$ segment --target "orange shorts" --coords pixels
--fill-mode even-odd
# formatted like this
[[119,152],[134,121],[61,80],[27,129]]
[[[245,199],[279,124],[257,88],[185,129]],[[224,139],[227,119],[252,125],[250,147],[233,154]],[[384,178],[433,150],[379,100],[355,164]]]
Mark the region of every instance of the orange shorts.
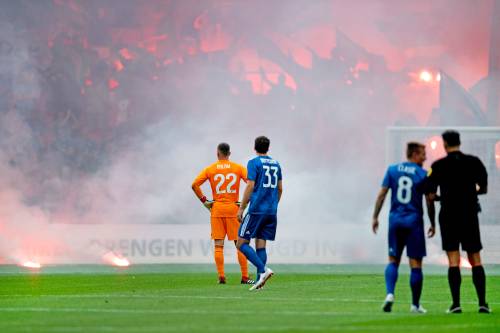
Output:
[[225,239],[227,234],[227,239],[232,241],[237,240],[238,236],[238,230],[240,225],[238,219],[235,217],[211,217],[211,239]]

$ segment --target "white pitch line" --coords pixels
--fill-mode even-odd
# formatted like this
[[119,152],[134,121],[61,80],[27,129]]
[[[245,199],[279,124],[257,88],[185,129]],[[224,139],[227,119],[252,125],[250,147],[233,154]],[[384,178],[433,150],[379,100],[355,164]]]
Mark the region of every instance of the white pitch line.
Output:
[[[198,310],[188,309],[184,310],[178,309],[162,310],[140,309],[121,309],[117,308],[113,309],[101,308],[79,308],[35,307],[0,307],[0,312],[40,312],[44,313],[48,312],[77,313],[95,313],[118,314],[133,314],[142,315],[147,314],[178,315],[226,315],[224,314],[237,315],[248,314],[248,310],[209,310]],[[315,311],[300,311],[278,310],[273,310],[272,315],[295,316],[301,315],[304,316],[366,316],[366,313],[358,312]],[[265,315],[270,313],[265,311],[263,312],[251,312],[254,314]],[[385,314],[381,313],[379,314],[382,316]]]
[[[132,294],[128,295],[120,294],[109,294],[75,295],[51,295],[47,294],[43,295],[0,295],[0,298],[21,298],[25,297],[27,298],[40,297],[47,298],[90,299],[113,298],[133,298],[156,299],[202,299],[211,300],[215,299],[226,300],[245,300],[251,297],[249,292],[249,296],[212,296],[190,295],[154,295]],[[261,300],[265,301],[288,302],[292,301],[301,302],[345,302],[349,303],[353,302],[364,303],[382,303],[384,300],[366,299],[340,298],[291,298],[269,297],[264,296]],[[444,300],[442,301],[425,301],[424,304],[448,304],[450,300]],[[462,302],[462,304],[478,304],[474,301]],[[490,305],[499,305],[500,302],[489,302]]]
[[[349,324],[337,324],[334,326],[295,326],[273,325],[272,327],[266,326],[226,326],[222,325],[215,327],[203,327],[203,331],[213,332],[256,331],[282,331],[286,332],[291,331],[323,331],[327,329],[331,331],[382,331],[394,329],[394,326],[390,324],[386,325],[364,325],[356,326]],[[90,332],[94,331],[107,332],[168,332],[172,331],[179,332],[192,332],[200,328],[194,325],[188,326],[151,326],[146,327],[142,326],[138,327],[90,326],[77,327],[73,326],[60,326],[43,328],[38,326],[32,328],[25,325],[21,326],[9,325],[11,327],[16,327],[16,331],[35,332]],[[446,325],[442,328],[451,329],[464,329],[497,328],[497,324],[473,323],[466,323],[464,324],[456,324]],[[418,327],[420,330],[435,329],[436,325],[424,325],[417,324],[411,325],[395,326],[399,329],[408,330]]]
[[[58,332],[66,333],[73,332],[153,332],[192,332],[198,330],[200,326],[185,326],[181,327],[177,326],[173,327],[165,325],[166,326],[130,327],[98,326],[86,326],[82,327],[68,326],[60,326],[44,328],[36,327],[33,328],[24,326],[20,327],[15,325],[17,331],[32,332],[51,332],[49,333]],[[223,325],[215,327],[203,327],[203,332],[214,332],[263,331],[270,332],[270,326],[221,326]],[[288,332],[293,330],[308,331],[324,331],[326,327],[310,326],[303,327],[297,326],[293,326],[273,325],[272,331],[281,331]]]

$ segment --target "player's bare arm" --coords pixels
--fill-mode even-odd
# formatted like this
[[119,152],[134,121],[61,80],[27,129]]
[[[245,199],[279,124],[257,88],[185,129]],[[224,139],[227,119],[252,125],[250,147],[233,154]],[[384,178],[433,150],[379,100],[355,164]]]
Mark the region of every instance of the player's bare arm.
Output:
[[279,203],[282,195],[283,189],[282,184],[282,180],[279,180],[278,183],[278,201]]
[[438,193],[431,193],[427,194],[428,198],[431,198],[429,199],[435,202],[436,201],[440,201],[440,199],[438,195],[436,194]]
[[382,187],[379,192],[377,196],[376,202],[373,215],[372,224],[372,231],[376,234],[378,230],[379,224],[378,217],[382,208],[389,189],[386,187]]
[[487,194],[488,185],[488,174],[486,169],[483,163],[478,159],[477,160],[477,182],[476,186],[477,192],[478,195],[482,195]]
[[477,188],[477,193],[478,195],[482,195],[487,194],[487,186],[485,185],[483,186],[477,185],[476,190]]
[[239,208],[237,216],[239,221],[241,222],[243,218],[243,214],[250,200],[251,195],[253,192],[255,184],[255,181],[251,180],[248,180],[247,186],[246,186],[241,204]]
[[431,226],[428,230],[427,235],[430,239],[431,238],[435,235],[435,201],[434,203],[435,194],[427,194],[426,197],[427,212],[430,222]]
[[213,203],[213,201],[209,201],[203,193],[202,189],[201,191],[201,186],[208,178],[204,175],[204,171],[193,181],[192,185],[192,189],[195,194],[197,197],[208,210],[211,210]]
[[[246,168],[242,167],[241,179],[244,183],[248,183],[247,172]],[[237,202],[236,203],[237,206],[241,206],[241,202],[239,201]]]

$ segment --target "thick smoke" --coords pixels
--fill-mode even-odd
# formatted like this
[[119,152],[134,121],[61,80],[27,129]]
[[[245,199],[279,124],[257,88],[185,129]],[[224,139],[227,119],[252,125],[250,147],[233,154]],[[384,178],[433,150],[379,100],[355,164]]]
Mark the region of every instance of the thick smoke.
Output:
[[[416,4],[389,4],[384,1],[364,1],[353,4],[347,1],[251,1],[145,1],[1,1],[0,19],[0,195],[2,199],[1,252],[10,254],[7,260],[22,260],[24,244],[54,244],[58,252],[67,248],[68,236],[61,237],[48,226],[56,223],[117,225],[161,223],[182,224],[206,223],[207,217],[189,188],[196,174],[215,159],[215,146],[222,141],[230,142],[234,160],[244,164],[252,155],[252,140],[258,135],[268,135],[272,142],[271,154],[283,164],[285,189],[280,215],[283,225],[366,224],[366,233],[355,238],[373,244],[369,229],[369,215],[384,167],[385,127],[392,125],[426,125],[436,104],[437,85],[422,86],[415,76],[421,68],[444,69],[470,85],[486,74],[487,52],[473,43],[484,46],[483,34],[486,29],[491,2],[476,3],[473,15],[468,1],[420,2]],[[83,248],[74,260],[90,254]],[[445,25],[444,32],[434,32],[439,23]],[[467,14],[469,23],[454,20]]]

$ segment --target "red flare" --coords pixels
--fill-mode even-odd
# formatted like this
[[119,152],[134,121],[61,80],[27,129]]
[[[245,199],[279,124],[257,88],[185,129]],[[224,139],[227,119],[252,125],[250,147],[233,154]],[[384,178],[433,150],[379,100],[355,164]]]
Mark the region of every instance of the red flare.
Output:
[[41,268],[41,264],[37,262],[31,261],[28,261],[21,263],[21,266],[28,268],[36,269],[40,269]]
[[114,90],[120,86],[119,82],[114,79],[109,79],[108,82],[108,86],[109,90]]
[[419,74],[419,78],[421,82],[422,81],[428,83],[432,81],[434,77],[433,77],[432,73],[426,70],[422,70]]
[[462,257],[461,256],[460,263],[460,267],[464,268],[468,268],[468,269],[472,268],[472,266],[466,258]]
[[126,48],[122,48],[121,50],[120,48],[119,54],[126,60],[133,60],[136,56]]
[[498,141],[495,146],[495,157],[497,169],[500,169],[500,141]]
[[426,145],[428,157],[429,162],[431,163],[437,159],[442,157],[446,155],[446,153],[444,149],[442,138],[439,136],[432,136],[426,140]]
[[116,71],[119,72],[123,70],[124,68],[124,66],[122,62],[118,59],[119,60],[115,60],[113,64]]
[[124,257],[116,255],[114,252],[110,251],[103,255],[102,259],[107,263],[114,266],[121,267],[129,267],[130,263],[128,259]]

